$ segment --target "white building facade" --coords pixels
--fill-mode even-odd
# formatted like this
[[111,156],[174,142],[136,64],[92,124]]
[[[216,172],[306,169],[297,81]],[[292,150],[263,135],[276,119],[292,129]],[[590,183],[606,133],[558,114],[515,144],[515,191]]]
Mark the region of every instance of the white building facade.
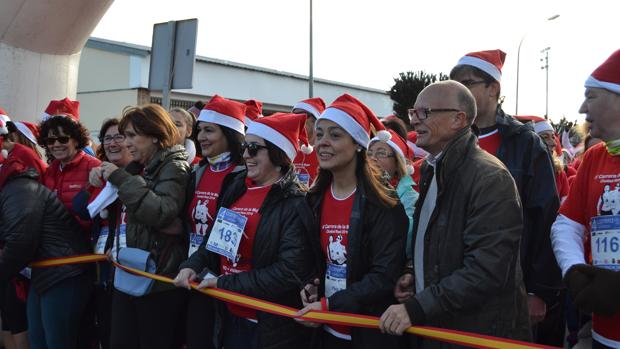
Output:
[[[149,103],[161,103],[161,92],[148,90],[148,84],[150,57],[150,48],[136,45],[95,38],[89,38],[82,52],[79,68],[77,95],[80,105],[81,120],[91,132],[97,132],[103,120],[110,117],[120,116],[124,107]],[[206,102],[215,94],[242,102],[252,98],[263,102],[263,110],[265,115],[280,111],[290,111],[294,103],[308,97],[308,78],[301,75],[205,57],[197,56],[194,70],[193,89],[175,90],[171,92],[171,107],[180,107],[187,108],[199,100]],[[327,104],[345,92],[357,97],[373,110],[381,118],[392,113],[392,102],[385,91],[321,79],[314,79],[314,95],[323,98]]]

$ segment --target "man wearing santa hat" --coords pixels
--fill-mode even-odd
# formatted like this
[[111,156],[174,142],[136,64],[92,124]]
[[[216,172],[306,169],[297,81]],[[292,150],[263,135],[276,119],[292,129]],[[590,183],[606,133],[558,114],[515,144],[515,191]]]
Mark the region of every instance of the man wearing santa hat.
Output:
[[[549,236],[550,228],[556,216],[559,205],[559,200],[556,190],[552,163],[545,146],[530,125],[524,125],[505,113],[501,107],[500,101],[502,68],[506,54],[500,50],[489,50],[470,53],[462,57],[450,73],[450,78],[459,82],[469,88],[476,100],[478,111],[475,124],[480,131],[479,140],[480,147],[501,160],[513,176],[522,202],[524,224],[520,250],[521,264],[526,290],[529,296],[527,304],[531,322],[535,324],[545,320],[540,326],[559,328],[558,332],[540,330],[535,334],[535,341],[548,344],[563,345],[563,316],[547,316],[547,310],[561,308],[559,294],[562,287],[560,271],[554,258]],[[521,313],[526,314],[525,308]]]
[[576,306],[585,313],[592,313],[592,348],[620,348],[620,215],[620,114],[620,49],[611,55],[601,66],[596,69],[586,81],[585,100],[578,112],[586,114],[586,119],[590,124],[590,134],[594,137],[602,139],[604,143],[597,144],[587,151],[568,195],[552,228],[551,235],[554,252],[562,271],[569,294]]

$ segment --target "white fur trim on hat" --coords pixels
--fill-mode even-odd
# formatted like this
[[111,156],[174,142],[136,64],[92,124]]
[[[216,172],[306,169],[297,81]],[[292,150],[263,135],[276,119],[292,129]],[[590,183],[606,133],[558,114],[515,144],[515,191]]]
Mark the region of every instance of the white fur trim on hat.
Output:
[[317,120],[317,122],[322,119],[333,121],[349,133],[356,142],[367,149],[370,141],[370,138],[367,132],[355,119],[345,112],[337,108],[329,107],[323,112]]
[[252,134],[262,138],[272,143],[285,152],[288,157],[292,160],[296,157],[297,151],[295,146],[284,136],[280,133],[274,129],[260,122],[252,122],[248,127],[246,134]]
[[211,110],[203,109],[200,114],[197,121],[201,122],[209,122],[217,124],[223,126],[227,127],[243,135],[245,134],[245,124],[240,120],[230,116]]
[[589,76],[585,83],[585,87],[602,88],[618,94],[620,94],[620,84],[618,84],[607,82],[601,81],[591,76]]
[[[371,139],[370,144],[377,141],[382,141],[389,145],[401,158],[406,164],[406,158],[401,148],[394,142],[390,139],[386,140],[382,139],[379,135]],[[386,132],[390,137],[391,138],[391,135],[386,130]]]
[[551,124],[546,120],[542,121],[540,121],[535,123],[534,125],[534,129],[536,133],[540,133],[546,131],[554,131],[554,130]]
[[9,133],[8,127],[6,122],[3,122],[1,123],[2,127],[0,127],[0,135],[8,135]]
[[45,121],[51,117],[51,115],[47,113],[43,112],[45,113],[42,113],[41,117],[41,121]]
[[0,119],[6,123],[7,122],[12,120],[6,115],[0,114]]
[[36,138],[32,132],[24,123],[17,121],[13,123],[19,131],[30,141],[34,144],[35,144],[36,146],[37,142]]
[[464,56],[458,61],[457,65],[468,65],[473,66],[485,72],[493,77],[496,81],[501,82],[501,72],[496,66],[489,62],[479,58],[470,56]]
[[297,102],[293,107],[293,113],[296,109],[300,109],[308,112],[312,114],[315,118],[319,118],[321,113],[314,107],[311,105],[307,103],[303,102]]

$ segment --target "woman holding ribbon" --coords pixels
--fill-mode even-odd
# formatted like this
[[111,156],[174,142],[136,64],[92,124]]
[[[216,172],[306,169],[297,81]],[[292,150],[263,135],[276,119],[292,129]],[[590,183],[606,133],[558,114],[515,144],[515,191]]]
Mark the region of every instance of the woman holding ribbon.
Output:
[[[354,97],[344,94],[335,100],[319,117],[316,124],[316,145],[320,168],[317,178],[308,195],[308,200],[314,213],[315,223],[320,229],[313,238],[313,245],[322,259],[316,262],[322,266],[322,272],[301,291],[301,298],[305,306],[297,315],[302,315],[313,310],[333,311],[375,316],[380,316],[389,305],[395,303],[392,292],[404,262],[405,242],[408,224],[407,217],[393,190],[384,184],[380,171],[368,157],[366,150],[371,140],[370,135],[372,130],[381,130],[379,134],[385,133],[383,126],[371,110]],[[398,347],[398,338],[381,334],[379,330],[335,325],[323,325],[317,336],[317,348],[357,348]],[[316,327],[321,325],[302,321],[306,325]]]
[[[203,158],[197,167],[192,172],[188,187],[188,202],[185,221],[190,238],[188,257],[192,255],[197,250],[204,240],[209,227],[213,225],[213,219],[217,214],[216,210],[223,188],[227,188],[232,182],[235,176],[245,169],[242,156],[242,144],[244,140],[246,105],[215,95],[203,108],[199,115],[196,130],[196,139],[200,146],[201,154]],[[214,305],[213,299],[197,292],[192,292],[189,297],[187,310],[186,331],[186,342],[188,349],[213,347]]]
[[[311,229],[311,211],[305,199],[304,187],[297,179],[292,162],[298,152],[300,138],[306,149],[307,139],[304,129],[305,115],[277,113],[268,117],[257,119],[249,125],[242,148],[247,171],[240,174],[227,186],[218,202],[218,210],[214,225],[210,227],[207,236],[195,253],[183,264],[175,282],[176,286],[189,288],[190,284],[205,267],[210,271],[197,287],[215,287],[266,300],[291,307],[301,307],[298,292],[312,274],[313,260],[309,237]],[[215,332],[215,346],[228,349],[245,348],[302,348],[308,345],[308,332],[291,319],[252,309],[228,302],[217,314],[217,319],[223,323],[223,333]]]
[[[134,175],[112,163],[104,162],[101,166],[101,176],[118,190],[118,198],[125,208],[125,244],[120,243],[118,247],[119,255],[125,247],[149,253],[156,266],[155,273],[166,276],[174,276],[187,252],[187,245],[179,217],[184,201],[189,169],[183,147],[175,144],[178,137],[178,131],[167,112],[159,105],[150,104],[145,106],[126,108],[118,128],[125,139],[125,144],[134,161],[129,166],[138,165],[143,168]],[[111,334],[110,342],[112,348],[169,348],[173,345],[176,327],[181,317],[181,308],[184,303],[184,296],[170,285],[157,281],[142,295],[132,295],[118,290],[120,286],[115,278],[115,290],[112,297]]]

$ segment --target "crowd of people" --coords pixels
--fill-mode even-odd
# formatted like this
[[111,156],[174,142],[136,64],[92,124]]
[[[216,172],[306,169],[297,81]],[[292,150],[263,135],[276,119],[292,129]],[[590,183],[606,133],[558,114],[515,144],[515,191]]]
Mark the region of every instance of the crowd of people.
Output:
[[[50,101],[39,124],[17,121],[0,108],[0,312],[6,348],[62,349],[127,348],[440,348],[454,345],[404,333],[411,326],[424,325],[555,346],[574,345],[580,328],[591,318],[592,348],[620,348],[620,69],[620,50],[612,54],[586,81],[585,100],[579,112],[585,114],[589,132],[583,143],[564,150],[559,135],[547,119],[534,116],[510,116],[501,109],[501,71],[506,55],[498,49],[465,54],[450,72],[450,79],[426,86],[408,112],[410,127],[394,115],[380,118],[358,98],[345,93],[328,105],[318,97],[295,102],[291,111],[263,116],[260,100],[240,102],[216,95],[185,110],[150,104],[125,108],[120,117],[104,120],[96,143],[80,121],[79,102],[68,99]],[[211,298],[191,288],[217,288],[298,309],[297,317],[290,318]],[[104,262],[29,268],[32,262],[94,253],[105,255],[111,261],[174,279],[168,283],[138,276]],[[379,317],[379,329],[310,322],[303,315],[313,311],[332,311]]]

